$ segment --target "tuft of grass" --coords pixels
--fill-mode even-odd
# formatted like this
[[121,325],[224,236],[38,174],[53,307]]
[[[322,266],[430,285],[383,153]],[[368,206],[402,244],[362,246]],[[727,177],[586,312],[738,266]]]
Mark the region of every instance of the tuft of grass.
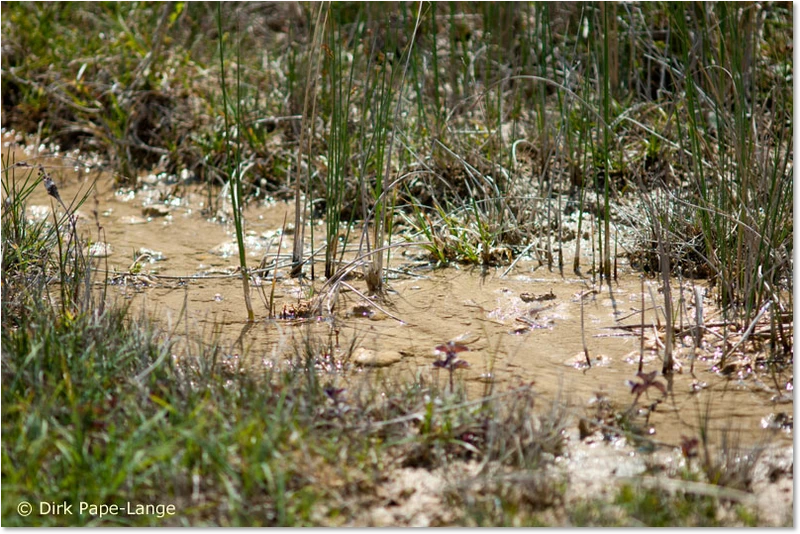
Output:
[[[8,312],[16,309],[21,312],[24,308],[21,301],[27,287],[35,287],[42,284],[41,280],[49,275],[49,251],[54,247],[55,234],[49,231],[47,220],[33,222],[29,221],[26,209],[28,199],[36,187],[42,186],[42,179],[30,166],[19,167],[9,152],[2,158],[2,186],[3,194],[2,231],[4,238],[2,250],[2,278],[5,284],[6,295],[13,294],[20,298],[7,297],[2,302],[14,307],[4,310]],[[19,313],[8,313],[7,317],[11,319],[19,317]]]
[[622,485],[611,503],[590,499],[576,503],[567,510],[568,524],[575,526],[604,527],[659,527],[680,525],[692,527],[753,526],[758,525],[758,516],[745,506],[729,503],[710,495],[694,494],[689,491],[670,491],[657,487],[648,487],[634,483]]
[[728,426],[719,431],[717,451],[712,446],[712,438],[707,408],[705,413],[701,415],[699,429],[700,466],[708,482],[715,485],[742,491],[751,491],[757,464],[765,449],[764,445],[757,445],[750,447],[741,446],[739,440],[739,433]]
[[705,496],[697,496],[689,494],[680,494],[671,497],[662,490],[646,488],[640,488],[630,485],[624,485],[620,490],[614,502],[633,520],[644,526],[653,527],[671,526],[677,524],[697,526],[719,526],[718,514],[719,504],[715,499]]
[[[225,150],[225,166],[231,203],[232,215],[237,241],[239,265],[241,271],[244,299],[249,323],[254,321],[254,312],[252,306],[249,281],[250,277],[247,266],[246,256],[247,252],[244,245],[244,197],[242,183],[245,163],[242,159],[242,130],[246,128],[242,115],[243,95],[241,83],[241,49],[237,49],[236,82],[236,94],[235,103],[231,102],[228,96],[228,87],[226,79],[224,36],[222,28],[222,18],[221,5],[218,4],[218,33],[220,68],[220,81],[223,105]],[[231,155],[232,137],[235,138],[235,146]],[[233,129],[228,118],[233,113]]]
[[[349,130],[349,119],[351,107],[351,98],[358,56],[354,56],[350,61],[349,74],[346,68],[343,46],[337,37],[339,33],[336,18],[327,15],[327,44],[323,45],[325,78],[328,82],[327,93],[329,104],[329,135],[327,141],[327,155],[325,181],[326,236],[325,277],[330,279],[337,271],[337,265],[341,260],[347,246],[351,225],[347,224],[345,235],[340,237],[340,227],[345,193],[347,189],[346,179],[351,170],[351,149],[353,144]],[[355,24],[360,25],[361,21],[357,20]]]

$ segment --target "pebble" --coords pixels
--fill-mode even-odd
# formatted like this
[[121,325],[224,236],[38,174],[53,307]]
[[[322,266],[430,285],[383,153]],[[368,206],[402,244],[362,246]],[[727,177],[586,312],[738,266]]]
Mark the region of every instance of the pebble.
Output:
[[161,205],[152,205],[143,207],[142,214],[146,217],[164,217],[169,215],[170,211],[168,207]]
[[399,351],[391,350],[376,351],[374,350],[360,347],[354,351],[353,360],[356,365],[367,367],[386,367],[399,362],[403,359]]
[[120,223],[129,225],[133,225],[146,224],[147,220],[141,217],[135,216],[124,216],[120,218]]
[[91,245],[88,250],[88,256],[96,258],[102,258],[110,256],[112,253],[112,248],[110,244],[103,242],[98,242]]

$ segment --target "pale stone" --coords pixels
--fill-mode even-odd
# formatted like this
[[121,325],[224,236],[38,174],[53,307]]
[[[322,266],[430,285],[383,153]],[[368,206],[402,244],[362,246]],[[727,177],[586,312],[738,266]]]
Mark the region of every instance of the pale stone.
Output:
[[119,219],[120,223],[124,224],[133,225],[146,224],[148,220],[137,216],[133,215],[131,216],[124,216]]
[[89,247],[88,252],[88,256],[95,258],[102,258],[110,256],[112,253],[112,249],[110,244],[102,242],[96,242]]
[[392,350],[376,351],[362,347],[354,350],[353,359],[355,364],[367,367],[386,367],[395,364],[402,360],[402,355],[397,351]]

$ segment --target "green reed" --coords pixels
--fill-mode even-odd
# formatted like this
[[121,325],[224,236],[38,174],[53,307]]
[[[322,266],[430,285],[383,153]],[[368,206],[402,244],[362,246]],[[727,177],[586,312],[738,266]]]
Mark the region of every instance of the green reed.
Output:
[[[741,34],[743,28],[752,30],[757,24],[753,10],[723,3],[716,6],[698,6],[689,12],[676,5],[669,13],[686,68],[674,72],[675,81],[686,91],[686,148],[692,153],[693,179],[696,195],[674,198],[674,203],[695,205],[690,223],[702,231],[702,255],[720,286],[719,301],[725,307],[735,306],[741,309],[745,320],[749,320],[766,301],[784,301],[776,288],[786,284],[791,246],[791,199],[792,169],[788,163],[791,158],[791,100],[785,75],[774,76],[778,84],[766,91],[755,82],[765,77],[765,65],[753,52],[759,48],[754,31]],[[705,60],[699,63],[691,51],[695,45],[694,32],[705,34],[700,51]],[[691,227],[677,227],[678,235],[691,236]],[[787,71],[789,63],[773,58]]]
[[329,82],[328,93],[330,119],[327,142],[327,171],[325,179],[326,233],[325,276],[330,279],[337,271],[337,251],[340,259],[346,249],[351,225],[347,224],[346,231],[340,242],[340,228],[344,197],[347,187],[346,183],[351,171],[351,149],[353,144],[348,125],[350,118],[351,98],[355,73],[359,55],[353,55],[348,71],[345,61],[345,53],[337,17],[328,16],[327,41],[324,64],[326,76]]
[[[244,197],[242,185],[243,162],[242,157],[242,130],[245,126],[242,114],[242,105],[243,95],[241,83],[241,46],[237,46],[236,80],[235,84],[236,98],[234,104],[229,99],[226,79],[225,56],[225,35],[222,29],[222,18],[221,3],[218,3],[217,10],[219,54],[220,62],[220,87],[222,95],[225,132],[225,159],[226,173],[229,179],[229,190],[238,249],[239,266],[241,271],[244,297],[248,322],[254,321],[254,313],[251,300],[249,278],[244,240]],[[235,130],[235,144],[231,141],[232,125]]]

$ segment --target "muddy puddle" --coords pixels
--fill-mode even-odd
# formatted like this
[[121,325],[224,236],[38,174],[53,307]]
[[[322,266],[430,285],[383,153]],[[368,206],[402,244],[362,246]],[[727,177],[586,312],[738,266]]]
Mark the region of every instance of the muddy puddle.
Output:
[[[379,302],[365,299],[366,285],[356,271],[331,293],[322,280],[324,253],[317,254],[316,281],[290,279],[288,263],[295,233],[283,223],[292,220],[293,208],[284,202],[251,203],[245,212],[249,266],[264,267],[251,288],[257,323],[247,326],[233,226],[223,222],[227,202],[220,202],[222,212],[209,210],[208,190],[176,179],[165,181],[146,177],[139,191],[116,191],[110,176],[77,172],[59,159],[41,160],[53,173],[65,201],[91,188],[90,196],[80,209],[82,230],[98,242],[108,243],[94,250],[101,279],[107,271],[109,298],[130,301],[132,314],[145,310],[168,326],[217,337],[226,348],[225,356],[253,368],[282,364],[309,335],[331,348],[331,370],[343,384],[369,373],[402,378],[422,374],[448,388],[449,370],[432,365],[445,357],[434,349],[451,340],[468,349],[456,355],[470,366],[454,370],[455,381],[463,381],[472,397],[532,383],[545,400],[559,398],[577,415],[593,415],[606,398],[622,411],[632,405],[640,355],[642,292],[641,278],[620,260],[619,281],[610,286],[593,286],[590,277],[578,278],[568,269],[563,277],[532,260],[518,261],[512,270],[461,267],[433,270],[425,265],[420,248],[404,247],[391,256],[387,296]],[[712,433],[733,428],[743,445],[767,442],[782,449],[792,447],[793,398],[791,372],[774,376],[760,363],[769,356],[766,342],[756,351],[750,341],[731,355],[724,370],[714,368],[712,357],[720,348],[725,326],[704,285],[696,292],[690,280],[683,287],[684,307],[674,353],[680,368],[664,401],[657,386],[642,392],[638,405],[653,408],[643,425],[643,432],[655,441],[678,446],[683,436],[696,436],[703,417],[709,418]],[[644,282],[644,372],[661,371],[664,330],[656,328],[664,318],[652,309],[664,303],[657,280]],[[703,298],[704,325],[722,325],[706,332],[691,373],[695,342],[692,332],[697,294]],[[48,216],[53,205],[42,186],[31,198],[28,209],[31,217]],[[269,319],[268,303],[274,280],[274,318]],[[33,161],[30,155],[17,148],[17,160]],[[680,292],[677,280],[672,292],[678,310]],[[732,345],[741,330],[728,325]],[[324,313],[301,317],[316,304]],[[319,249],[324,226],[314,228]],[[574,242],[565,244],[565,254],[573,253]],[[587,367],[584,342],[593,366]]]

